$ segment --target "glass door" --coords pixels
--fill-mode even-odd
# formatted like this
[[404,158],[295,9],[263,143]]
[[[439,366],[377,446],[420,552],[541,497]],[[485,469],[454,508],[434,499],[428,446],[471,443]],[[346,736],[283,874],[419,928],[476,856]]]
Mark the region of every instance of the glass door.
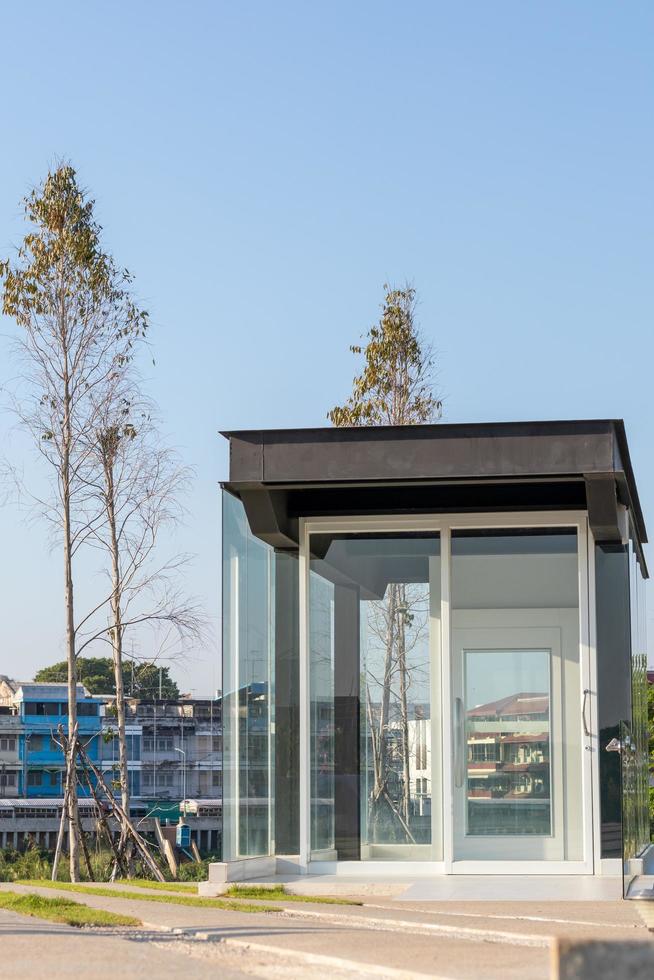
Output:
[[323,533],[310,536],[309,607],[310,770],[310,856],[312,861],[440,861],[442,854],[440,729],[440,539],[435,531],[385,533]]
[[453,861],[579,861],[583,859],[582,733],[577,550],[576,532],[498,530],[452,532],[452,586],[451,643],[453,782]]

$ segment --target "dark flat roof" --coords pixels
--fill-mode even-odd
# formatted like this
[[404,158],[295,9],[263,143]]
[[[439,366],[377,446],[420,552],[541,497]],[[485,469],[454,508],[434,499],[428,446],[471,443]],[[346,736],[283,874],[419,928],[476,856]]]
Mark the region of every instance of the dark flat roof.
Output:
[[454,483],[508,483],[515,482],[614,479],[619,501],[629,508],[639,543],[648,540],[629,453],[624,423],[621,419],[593,419],[389,426],[331,427],[284,429],[231,430],[220,433],[230,441],[230,479],[223,485],[237,493],[258,488],[298,491],[304,489]]

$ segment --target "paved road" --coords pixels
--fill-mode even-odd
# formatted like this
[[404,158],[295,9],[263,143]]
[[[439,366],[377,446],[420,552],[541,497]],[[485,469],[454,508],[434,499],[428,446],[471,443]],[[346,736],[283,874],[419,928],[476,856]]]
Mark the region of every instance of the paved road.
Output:
[[[194,960],[190,971],[188,956],[181,947],[177,950],[174,943],[162,944],[160,934],[141,932],[137,941],[130,932],[121,933],[121,938],[101,930],[72,928],[0,910],[0,976],[5,980],[23,980],[27,977],[71,978],[77,971],[98,980],[134,980],[138,978],[155,977],[159,980],[178,980],[182,976],[204,980],[217,980],[216,960]],[[219,980],[245,980],[249,976],[225,962],[220,964]]]
[[[160,976],[215,977],[219,965],[221,978],[255,976],[272,978],[373,977],[412,978],[428,976],[459,980],[547,980],[551,938],[645,939],[651,936],[633,903],[496,903],[448,902],[411,903],[367,897],[365,907],[288,904],[283,913],[253,914],[146,902],[136,889],[132,900],[62,893],[93,906],[135,915],[147,924],[149,933],[127,932],[123,937],[102,935],[98,967],[93,969],[94,980],[116,979],[116,955],[124,959],[130,977],[156,970]],[[63,930],[57,937],[58,946],[31,953],[40,971],[54,978],[69,976],[65,963],[78,955],[72,947],[89,946],[89,934]],[[3,961],[22,955],[15,943],[25,940],[2,933],[0,948]],[[36,891],[53,897],[55,891],[3,885],[4,889]],[[168,963],[169,973],[159,972],[159,961]],[[29,919],[31,930],[43,929],[39,923]]]

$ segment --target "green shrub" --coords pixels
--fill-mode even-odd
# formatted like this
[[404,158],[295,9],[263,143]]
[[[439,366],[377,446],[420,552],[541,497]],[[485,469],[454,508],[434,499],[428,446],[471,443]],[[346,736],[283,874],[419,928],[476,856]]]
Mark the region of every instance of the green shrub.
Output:
[[[9,882],[19,879],[50,879],[52,871],[53,853],[30,841],[25,850],[17,851],[12,846],[0,851],[0,881]],[[90,857],[94,881],[101,882],[109,880],[113,864],[113,853],[106,848],[90,852]],[[184,882],[206,881],[208,877],[208,865],[211,860],[219,860],[217,856],[211,856],[198,863],[189,861],[180,865],[177,880]],[[59,863],[57,881],[69,881],[68,858],[64,855]],[[153,856],[167,880],[173,880],[167,865],[154,852]],[[90,880],[84,859],[80,863],[80,877],[82,881]],[[135,868],[135,873],[145,879],[150,876],[146,869]]]
[[179,864],[177,880],[188,882],[207,881],[208,877],[208,866],[210,862],[209,857],[198,863],[194,862]]
[[51,874],[52,862],[51,855],[46,851],[40,848],[35,843],[30,843],[26,849],[22,852],[10,847],[0,851],[0,881],[10,882],[20,878],[40,878],[47,877]]

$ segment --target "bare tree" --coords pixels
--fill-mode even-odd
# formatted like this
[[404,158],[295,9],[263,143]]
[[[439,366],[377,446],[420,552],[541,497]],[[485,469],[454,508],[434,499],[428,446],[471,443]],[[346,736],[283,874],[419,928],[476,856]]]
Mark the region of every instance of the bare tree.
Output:
[[[109,588],[106,594],[78,625],[80,632],[78,654],[94,643],[107,640],[111,646],[115,680],[121,802],[123,811],[129,814],[129,792],[123,659],[126,631],[152,627],[164,641],[167,659],[181,655],[189,645],[204,643],[205,619],[198,602],[186,598],[178,583],[190,556],[180,553],[162,562],[158,558],[158,544],[163,530],[176,526],[183,517],[182,501],[188,493],[192,474],[188,467],[183,466],[176,452],[161,443],[152,405],[141,398],[135,373],[128,368],[115,373],[101,392],[95,415],[96,425],[88,430],[83,473],[84,493],[80,516],[80,532],[87,541],[102,552],[108,568]],[[128,840],[123,836],[120,844],[121,854]],[[108,615],[109,625],[97,622]]]
[[51,474],[50,495],[37,501],[61,538],[63,555],[69,734],[66,753],[66,791],[71,881],[79,879],[79,829],[76,780],[77,683],[76,668],[77,629],[74,599],[74,559],[84,539],[75,529],[75,513],[83,484],[80,478],[88,450],[84,434],[96,424],[97,393],[117,369],[131,358],[133,345],[147,330],[147,316],[129,297],[130,274],[117,268],[111,258],[101,249],[100,227],[93,216],[94,203],[78,185],[74,169],[62,163],[24,200],[24,211],[31,228],[19,248],[15,264],[6,261],[0,265],[0,276],[4,279],[3,312],[15,319],[21,330],[15,349],[23,371],[12,403],[20,423],[27,430]]

